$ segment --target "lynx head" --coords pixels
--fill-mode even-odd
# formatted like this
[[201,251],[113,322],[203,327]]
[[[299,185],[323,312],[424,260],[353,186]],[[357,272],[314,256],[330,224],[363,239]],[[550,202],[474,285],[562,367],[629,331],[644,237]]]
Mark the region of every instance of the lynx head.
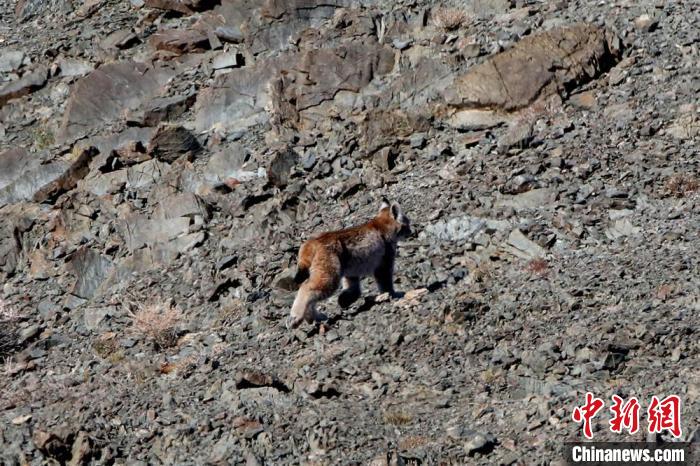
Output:
[[402,240],[412,235],[412,231],[410,225],[410,220],[403,212],[398,203],[394,202],[390,202],[384,198],[380,207],[379,215],[388,218],[391,225],[391,229],[394,237],[398,240]]

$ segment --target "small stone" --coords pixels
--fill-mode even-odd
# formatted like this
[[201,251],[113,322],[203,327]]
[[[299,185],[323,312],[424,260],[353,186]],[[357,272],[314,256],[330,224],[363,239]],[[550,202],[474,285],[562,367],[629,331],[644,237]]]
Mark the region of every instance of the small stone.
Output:
[[654,18],[648,14],[643,14],[638,17],[634,20],[634,24],[637,29],[644,32],[651,32],[657,28],[658,24],[658,20]]
[[22,330],[19,335],[19,344],[22,344],[32,339],[37,336],[40,332],[40,328],[38,324],[33,324],[28,327]]
[[29,414],[26,414],[28,415],[24,415],[16,417],[11,420],[12,425],[20,425],[25,423],[31,419],[33,415]]
[[242,66],[246,63],[245,62],[242,54],[238,52],[233,51],[231,52],[224,52],[214,57],[212,63],[212,67],[217,70],[228,68],[234,68]]

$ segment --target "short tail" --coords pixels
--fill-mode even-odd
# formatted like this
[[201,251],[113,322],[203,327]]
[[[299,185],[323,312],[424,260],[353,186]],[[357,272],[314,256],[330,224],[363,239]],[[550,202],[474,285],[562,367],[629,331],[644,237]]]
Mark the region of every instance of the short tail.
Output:
[[308,279],[310,275],[310,268],[315,253],[315,249],[313,243],[307,242],[302,245],[299,252],[298,259],[297,271],[294,277],[295,283],[299,285]]

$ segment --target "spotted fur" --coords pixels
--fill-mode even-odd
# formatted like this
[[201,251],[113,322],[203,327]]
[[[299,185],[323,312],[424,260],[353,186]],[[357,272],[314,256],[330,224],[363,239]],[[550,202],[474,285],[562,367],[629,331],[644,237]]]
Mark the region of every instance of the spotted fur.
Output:
[[349,306],[361,296],[360,279],[366,276],[373,275],[380,292],[388,292],[394,296],[393,274],[397,243],[411,234],[410,221],[403,213],[398,204],[384,201],[376,217],[362,225],[342,230],[324,233],[305,242],[300,249],[298,259],[298,269],[294,280],[301,285],[294,300],[288,325],[293,329],[305,321],[311,323],[319,319],[314,306],[320,301],[329,298],[342,283],[342,291],[338,298],[339,305],[344,308]]

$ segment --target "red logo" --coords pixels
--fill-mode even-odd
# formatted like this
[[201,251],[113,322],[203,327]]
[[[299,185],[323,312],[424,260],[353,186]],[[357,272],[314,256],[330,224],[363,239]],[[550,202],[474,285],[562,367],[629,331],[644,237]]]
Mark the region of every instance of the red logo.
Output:
[[656,396],[652,396],[652,400],[647,412],[649,422],[648,433],[657,433],[662,431],[668,429],[674,437],[679,438],[682,433],[680,422],[680,409],[681,401],[679,397],[675,395],[671,395],[660,401]]
[[625,403],[623,405],[623,399],[616,395],[612,395],[613,404],[609,410],[613,413],[613,417],[609,422],[611,431],[617,433],[621,433],[623,429],[627,429],[630,434],[635,434],[639,429],[639,414],[640,406],[636,397],[633,397]]
[[604,404],[603,399],[595,398],[592,393],[588,392],[586,395],[586,402],[583,406],[575,408],[572,414],[572,417],[575,422],[579,423],[583,422],[583,429],[585,437],[589,439],[592,439],[591,419],[603,408]]
[[[681,423],[681,401],[679,396],[671,395],[661,400],[656,396],[651,396],[651,401],[647,410],[648,428],[648,433],[658,433],[668,430],[674,437],[678,438],[682,436]],[[610,409],[612,416],[609,422],[610,430],[615,433],[621,433],[626,429],[631,436],[639,431],[639,418],[641,406],[637,398],[632,396],[627,402],[617,395],[613,395]],[[581,406],[576,406],[572,413],[572,419],[577,423],[582,423],[584,436],[588,439],[592,439],[592,419],[604,406],[604,401],[587,391],[585,404]]]

